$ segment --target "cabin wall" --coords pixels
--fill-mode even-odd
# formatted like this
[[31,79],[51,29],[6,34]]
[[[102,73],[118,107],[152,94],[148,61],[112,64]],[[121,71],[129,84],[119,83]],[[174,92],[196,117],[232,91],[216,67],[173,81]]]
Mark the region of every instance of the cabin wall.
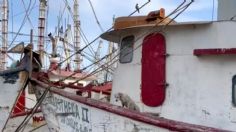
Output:
[[[133,57],[132,62],[123,64],[119,63],[118,62],[117,68],[113,76],[112,88],[111,101],[112,104],[121,105],[120,102],[116,102],[114,96],[114,94],[118,93],[118,92],[127,94],[133,100],[141,107],[142,107],[142,103],[140,99],[140,94],[141,88],[140,90],[141,72],[141,51],[142,47],[138,48],[136,47],[141,44],[143,38],[137,40],[134,46],[134,50],[136,48],[133,53]],[[140,30],[134,30],[127,33],[123,33],[123,37],[121,37],[121,39],[124,37],[131,35],[135,35],[135,40],[141,32]]]
[[170,55],[167,59],[166,67],[167,69],[167,83],[170,85],[167,89],[166,100],[162,108],[161,116],[178,120],[211,126],[215,127],[226,128],[233,130],[236,130],[236,126],[234,117],[236,113],[232,111],[236,109],[232,104],[232,79],[234,75],[236,75],[236,55],[228,55],[200,56],[198,57],[193,55],[193,49],[200,49],[223,48],[236,48],[234,35],[236,32],[236,22],[219,22],[211,24],[203,25],[171,27],[165,32],[167,47],[167,53]]
[[[233,107],[232,102],[232,79],[235,74],[236,76],[236,55],[225,55],[203,56],[198,57],[193,55],[193,49],[226,48],[236,48],[235,34],[236,34],[236,22],[224,22],[217,22],[210,24],[188,25],[184,25],[170,26],[162,32],[166,39],[166,51],[169,55],[166,59],[166,81],[169,85],[166,89],[166,98],[163,105],[159,107],[149,107],[142,104],[140,96],[141,74],[141,51],[142,47],[134,52],[134,59],[131,63],[125,64],[119,64],[114,76],[113,87],[111,102],[115,104],[114,94],[120,92],[128,94],[140,107],[143,112],[159,113],[161,117],[197,124],[227,129],[232,130],[236,130],[236,107]],[[139,32],[129,32],[129,34],[134,33],[136,37],[142,34]],[[136,42],[135,46],[140,44],[145,36],[142,39]],[[152,28],[148,28],[145,30],[149,30]]]

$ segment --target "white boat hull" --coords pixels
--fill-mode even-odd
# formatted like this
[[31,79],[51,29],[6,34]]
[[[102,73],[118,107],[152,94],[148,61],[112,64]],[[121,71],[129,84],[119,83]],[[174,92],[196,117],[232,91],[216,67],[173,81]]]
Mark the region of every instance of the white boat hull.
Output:
[[[86,98],[73,94],[51,87],[41,105],[41,108],[47,123],[48,127],[51,132],[57,131],[58,132],[66,132],[64,131],[73,132],[154,132],[177,131],[225,131],[213,128],[195,125],[185,123],[166,119],[159,117],[152,116],[147,114],[129,110],[124,108],[95,100]],[[36,97],[39,99],[46,89],[49,86],[39,81],[33,80],[37,82],[35,86],[36,90]]]
[[0,98],[1,96],[0,103],[0,130],[3,131],[5,124],[7,121],[11,113],[17,99],[17,95],[19,95],[19,93],[24,86],[27,81],[27,73],[23,71],[21,72],[10,73],[4,74],[0,74]]

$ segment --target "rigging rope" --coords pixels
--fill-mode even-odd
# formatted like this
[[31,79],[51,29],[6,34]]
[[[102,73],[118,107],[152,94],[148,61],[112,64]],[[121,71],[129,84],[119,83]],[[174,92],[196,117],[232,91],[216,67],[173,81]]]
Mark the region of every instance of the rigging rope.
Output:
[[[27,116],[17,129],[18,132],[22,127],[24,127],[29,120],[32,116],[32,115],[42,102],[46,96],[46,95],[48,92],[50,88],[51,88],[53,87],[49,85],[39,99],[36,105],[35,106],[32,111],[32,114]],[[180,8],[181,6],[177,7],[179,8],[177,9],[169,15],[172,15],[178,11],[180,11],[175,17],[171,19],[171,21],[166,24],[160,31],[158,31],[159,32],[163,30],[177,17],[182,13],[192,4],[193,0],[190,3],[183,7],[186,7],[184,8]],[[94,74],[104,69],[101,67],[106,67],[104,63],[102,66],[93,71],[89,74],[82,78],[77,80],[71,84],[73,84],[77,83],[81,80],[83,80],[88,77]],[[60,82],[68,78],[69,77],[70,77],[77,73],[78,72],[74,72],[74,73],[67,77],[58,81],[59,82]],[[137,46],[132,52],[136,50],[141,47],[142,44],[141,44]],[[116,60],[109,64],[107,63],[109,62],[105,63],[109,65],[107,65],[107,68],[110,64],[111,65],[117,61],[118,61],[118,59]],[[100,61],[104,59],[109,56],[109,54],[105,56],[99,60]],[[155,25],[157,26],[163,21],[160,21],[160,22]],[[88,66],[82,69],[83,70],[84,70],[90,66]],[[154,31],[157,29],[154,29],[153,32],[157,32],[157,31]],[[27,120],[27,117],[31,117],[29,118]],[[116,56],[120,54],[120,53],[116,55]],[[115,56],[112,60],[115,58],[116,58]],[[165,19],[168,17],[163,18]],[[98,61],[96,62],[97,64],[98,62]],[[51,81],[49,80],[48,80],[49,82]],[[140,36],[139,39],[141,38]],[[101,70],[97,70],[100,69],[101,69]],[[65,87],[60,87],[63,88]],[[150,31],[149,32],[150,34]]]
[[[34,28],[34,27],[28,13],[27,10],[24,0],[21,0],[21,1],[23,4],[24,9],[28,20],[32,28],[33,30]],[[34,4],[36,1],[37,0],[35,0]]]
[[[66,62],[66,61],[72,57],[77,54],[80,54],[81,52],[92,44],[99,39],[101,35],[98,36],[89,43],[86,45],[81,49],[76,52],[68,57],[68,58],[61,62],[62,63]],[[65,4],[67,4],[68,10],[69,11],[72,18],[73,18],[73,14],[70,7],[69,6],[67,0],[64,0]],[[145,3],[139,8],[138,7],[139,10],[149,3],[150,1],[151,0],[147,0],[149,1]],[[128,17],[129,17],[135,13],[137,12],[137,8],[135,11],[128,15]],[[113,27],[112,25],[112,27],[105,31],[105,33],[110,31]]]
[[88,0],[88,1],[93,13],[97,23],[101,31],[104,32],[104,30],[101,25],[95,12],[95,10],[91,1],[92,0]]
[[12,46],[18,35],[26,22],[27,14],[31,14],[29,13],[33,10],[29,10],[32,8],[30,8],[31,6],[32,0],[30,0],[27,10],[26,10],[24,18],[21,25],[16,34],[12,41],[8,47],[8,49]]
[[[179,11],[180,11],[175,17],[170,20],[172,21],[170,21],[165,25],[164,26],[159,32],[158,30],[159,33],[160,32],[166,28],[171,22],[183,12],[191,5],[193,1],[192,1],[186,5],[182,7],[180,7],[185,3],[185,2],[181,4],[181,6],[178,6],[175,10],[159,22],[155,25],[157,26],[161,23],[167,18]],[[98,63],[104,59],[108,57],[112,54],[113,54],[113,52],[111,53],[106,55],[99,60],[85,67],[86,68],[81,69],[82,71],[87,69],[89,67],[93,65]],[[157,31],[155,31],[156,29],[154,28],[150,31],[146,32],[136,39],[135,42],[142,38],[145,35],[149,33],[154,31],[157,32]],[[100,67],[95,70],[93,71],[95,71],[101,68],[101,67],[105,67],[104,65],[109,63],[113,60],[119,56],[122,51],[120,51],[116,56],[111,59],[111,61],[104,64]],[[69,78],[74,75],[78,73],[76,72],[72,73],[74,74],[69,75],[69,76],[62,79],[57,82],[61,82],[64,81],[64,80]],[[137,45],[139,46],[132,51],[132,52],[136,50],[141,47],[142,44],[139,44],[141,45]],[[119,60],[118,58],[117,61],[116,59],[113,63],[112,61],[112,64]],[[72,84],[79,82],[77,81],[73,83]],[[130,54],[128,53],[124,55]],[[123,48],[122,50],[124,50]]]

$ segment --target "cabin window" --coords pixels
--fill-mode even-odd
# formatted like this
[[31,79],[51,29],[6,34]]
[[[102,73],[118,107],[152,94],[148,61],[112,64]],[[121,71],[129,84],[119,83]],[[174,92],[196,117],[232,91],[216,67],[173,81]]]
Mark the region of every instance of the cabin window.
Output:
[[121,42],[120,51],[120,60],[119,58],[120,63],[130,63],[132,61],[133,55],[133,50],[134,40],[134,36],[128,36],[124,38],[123,38]]
[[235,107],[236,107],[236,75],[235,75],[232,80],[232,102]]

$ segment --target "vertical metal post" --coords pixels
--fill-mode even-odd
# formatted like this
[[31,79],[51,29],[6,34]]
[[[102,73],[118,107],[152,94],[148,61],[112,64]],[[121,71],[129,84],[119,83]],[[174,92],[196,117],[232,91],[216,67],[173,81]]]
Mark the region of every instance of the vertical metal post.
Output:
[[[79,51],[80,49],[80,35],[79,31],[80,27],[79,12],[78,8],[79,8],[78,0],[74,0],[74,41],[75,51]],[[75,63],[76,67],[75,70],[80,70],[80,66],[81,60],[79,52],[77,55],[76,53],[75,59]]]
[[8,38],[8,15],[9,11],[8,6],[8,0],[3,0],[2,7],[2,48],[1,52],[2,54],[0,60],[1,58],[1,67],[0,67],[1,69],[0,70],[4,70],[6,69],[7,59]]
[[[33,64],[33,47],[32,48],[31,50],[30,48],[30,65],[29,78],[33,77],[32,76]],[[32,82],[28,83],[28,93],[31,94],[35,94],[34,90],[31,83]],[[33,30],[32,28],[30,31],[30,44],[33,46]]]
[[[32,64],[33,58],[32,60],[33,56],[33,53],[32,55],[33,49],[33,47],[32,48],[30,52],[30,60],[31,58],[30,63],[30,69],[29,76],[31,79],[32,75],[32,68],[33,70],[32,66],[33,68]],[[31,28],[30,33],[30,44],[33,46],[33,28],[32,30]]]
[[[98,62],[100,60],[100,57],[102,45],[103,41],[101,40],[100,39],[99,44],[97,50],[95,54],[95,62],[97,62],[94,70],[95,70],[100,67],[101,67],[101,63],[102,62]],[[97,81],[100,83],[104,82],[104,78],[102,77],[104,73],[104,71],[101,71],[95,74],[97,78]]]
[[44,62],[44,40],[45,30],[46,12],[47,0],[38,0],[40,1],[39,14],[39,18],[38,33],[38,49],[42,63]]

